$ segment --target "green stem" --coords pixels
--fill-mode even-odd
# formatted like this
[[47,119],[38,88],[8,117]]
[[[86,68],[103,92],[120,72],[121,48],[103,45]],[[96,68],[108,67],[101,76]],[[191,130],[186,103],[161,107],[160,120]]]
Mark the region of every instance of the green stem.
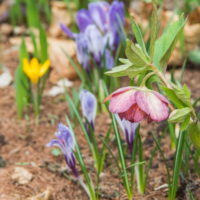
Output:
[[168,199],[171,200],[175,200],[178,184],[179,175],[182,161],[183,149],[186,135],[186,131],[182,131],[184,132],[180,132],[177,144],[177,148],[176,152],[174,168],[173,172],[172,183],[170,187],[169,194],[169,195]]
[[[141,165],[136,165],[136,170],[138,170],[137,172],[138,188],[140,193],[143,194],[144,194],[145,190],[145,184],[144,169],[144,164],[139,164]],[[140,163],[144,162],[143,153],[143,149],[141,137],[138,133],[138,162]]]
[[116,121],[114,117],[114,115],[112,115],[112,119],[115,135],[117,142],[119,155],[122,169],[123,175],[122,173],[124,185],[127,193],[128,197],[129,200],[132,200],[133,196],[133,194],[129,184],[128,176],[126,168],[125,156],[124,155],[123,148],[121,142],[119,131],[118,132]]

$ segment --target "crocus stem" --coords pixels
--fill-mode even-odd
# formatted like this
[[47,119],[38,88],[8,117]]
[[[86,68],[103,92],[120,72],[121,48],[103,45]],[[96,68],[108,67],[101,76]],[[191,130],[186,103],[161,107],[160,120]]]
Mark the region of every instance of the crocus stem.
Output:
[[186,131],[182,131],[184,132],[180,132],[177,145],[176,155],[175,159],[174,168],[173,174],[172,183],[170,187],[169,194],[169,198],[167,199],[171,200],[175,200],[177,190],[179,175],[180,170],[182,161],[182,157],[184,144],[186,135]]
[[40,105],[39,100],[39,95],[38,86],[36,85],[32,85],[33,97],[33,102],[35,117],[38,118],[39,114],[39,108],[40,107],[39,103]]
[[[138,184],[138,189],[141,194],[144,194],[145,186],[144,168],[144,165],[142,164],[138,165],[136,165],[136,172]],[[139,162],[144,162],[143,155],[143,148],[141,138],[142,137],[138,134],[137,140],[138,138],[137,144],[138,142],[137,146],[138,144],[138,162],[141,163]]]
[[88,196],[90,199],[91,197],[90,193],[86,185],[83,181],[81,177],[79,176],[77,179],[79,183],[84,190]]
[[126,165],[125,158],[122,146],[120,135],[118,130],[117,127],[116,121],[114,115],[112,115],[112,120],[114,128],[115,136],[117,141],[118,149],[120,160],[121,165],[122,169],[123,177],[124,186],[126,190],[127,194],[129,200],[132,200],[133,196],[132,188],[130,188],[130,184],[128,178],[127,169]]

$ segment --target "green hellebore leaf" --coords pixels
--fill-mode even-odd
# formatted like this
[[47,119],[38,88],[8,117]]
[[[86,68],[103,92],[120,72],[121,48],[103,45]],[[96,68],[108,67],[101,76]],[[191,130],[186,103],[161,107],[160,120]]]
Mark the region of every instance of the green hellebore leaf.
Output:
[[114,77],[130,76],[128,77],[131,78],[132,78],[141,73],[145,71],[146,71],[147,67],[146,69],[146,66],[142,67],[140,67],[132,65],[133,66],[125,65],[121,65],[116,67],[115,67],[110,71],[109,71],[104,74]]
[[185,24],[185,21],[182,15],[179,20],[170,25],[162,35],[156,42],[155,44],[154,55],[153,60],[155,65],[161,68],[167,63],[174,48],[177,41],[181,35],[181,33]]
[[143,51],[144,52],[147,54],[146,48],[145,45],[143,38],[143,37],[140,27],[136,24],[134,20],[132,19],[131,21],[132,25],[132,29],[137,42],[139,44]]
[[200,64],[200,50],[193,50],[195,51],[190,51],[188,57],[189,55],[189,59],[193,62],[197,64]]
[[174,92],[177,97],[186,105],[189,107],[192,107],[191,100],[190,101],[191,93],[187,86],[185,85],[182,87],[180,87],[174,86]]
[[168,121],[172,123],[179,123],[184,121],[186,117],[189,117],[187,116],[191,113],[192,109],[188,107],[186,107],[181,109],[177,109],[173,111],[172,111],[169,117]]
[[194,145],[196,148],[200,148],[200,124],[199,122],[195,123],[197,122],[194,122],[190,124],[188,128],[188,132],[191,140]]
[[155,4],[153,7],[152,17],[151,15],[150,24],[150,28],[151,26],[150,33],[150,44],[149,49],[150,57],[153,58],[155,45],[155,42],[157,38],[159,29],[159,25],[157,11]]
[[129,60],[129,61],[133,63],[133,65],[142,67],[148,65],[150,63],[150,59],[149,58],[144,52],[141,47],[137,44],[133,44],[130,40],[129,42],[128,40],[126,50],[126,55]]
[[176,107],[180,109],[180,108],[184,108],[185,106],[181,100],[177,97],[173,89],[168,88],[166,87],[162,87],[162,89],[165,93],[167,97],[168,97],[171,102],[173,102]]

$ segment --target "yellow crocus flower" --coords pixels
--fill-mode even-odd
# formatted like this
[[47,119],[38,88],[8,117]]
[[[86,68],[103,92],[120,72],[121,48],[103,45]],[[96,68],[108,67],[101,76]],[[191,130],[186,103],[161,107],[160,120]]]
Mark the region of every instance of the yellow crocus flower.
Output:
[[32,58],[30,62],[30,64],[28,60],[29,59],[24,58],[23,61],[23,70],[25,74],[26,74],[33,84],[37,84],[37,83],[39,79],[40,78],[47,72],[50,66],[50,62],[51,61],[47,60],[42,64],[39,63],[37,58]]

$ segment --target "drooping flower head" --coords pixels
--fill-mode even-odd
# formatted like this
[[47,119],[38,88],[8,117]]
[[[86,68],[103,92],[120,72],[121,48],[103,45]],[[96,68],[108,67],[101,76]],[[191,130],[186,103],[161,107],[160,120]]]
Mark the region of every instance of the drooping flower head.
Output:
[[96,115],[97,101],[95,96],[90,92],[86,90],[82,90],[80,93],[80,100],[82,112],[84,117],[85,117],[92,127],[93,128],[94,128],[94,124]]
[[163,120],[165,120],[169,117],[168,100],[162,95],[155,91],[150,90],[146,88],[132,87],[125,87],[117,90],[105,99],[105,101],[110,100],[109,108],[110,112],[118,114],[121,119],[125,119],[132,122],[139,122],[146,118],[149,121],[154,121],[159,122]]
[[57,133],[56,131],[55,135],[57,138],[58,139],[53,139],[46,145],[50,147],[55,146],[59,147],[62,152],[63,152],[65,159],[66,162],[69,167],[72,171],[75,176],[78,177],[78,173],[76,167],[76,163],[73,151],[75,146],[75,144],[71,130],[67,127],[61,123],[58,126]]
[[[109,66],[105,65],[109,69],[114,65],[113,58],[117,49],[121,39],[120,36],[120,24],[124,25],[124,4],[116,0],[110,5],[109,3],[102,1],[89,3],[88,9],[82,9],[78,11],[76,19],[77,23],[80,33],[76,34],[77,33],[72,33],[70,29],[63,24],[61,24],[61,29],[70,37],[76,41],[77,49],[77,58],[79,62],[83,65],[84,69],[88,70],[91,66],[91,58],[92,56],[98,67],[99,66],[102,67],[104,63],[102,63],[103,58],[110,60],[105,62]],[[106,56],[104,55],[106,52]]]
[[25,74],[26,74],[33,84],[37,84],[39,80],[48,70],[50,66],[50,62],[51,61],[47,60],[42,64],[39,63],[37,58],[32,58],[32,59],[29,63],[28,59],[24,58],[23,61],[23,70]]
[[134,123],[124,119],[120,119],[118,115],[116,115],[116,118],[119,125],[123,132],[128,146],[129,152],[131,155],[133,148],[133,144],[135,136],[136,130],[139,124],[140,123]]

